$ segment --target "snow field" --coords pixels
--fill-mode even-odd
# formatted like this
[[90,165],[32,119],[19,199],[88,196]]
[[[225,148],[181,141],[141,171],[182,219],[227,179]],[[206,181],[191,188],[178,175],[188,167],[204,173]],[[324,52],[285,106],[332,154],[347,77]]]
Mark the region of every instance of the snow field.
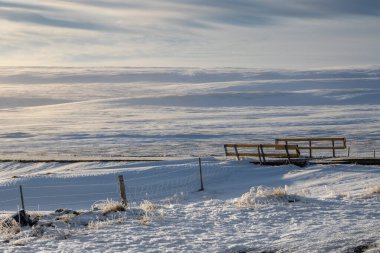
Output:
[[[300,168],[293,166],[255,166],[246,161],[221,160],[210,158],[204,158],[205,192],[197,192],[199,184],[188,190],[185,185],[174,189],[170,194],[152,195],[149,200],[142,198],[133,203],[127,212],[111,213],[106,217],[99,213],[87,211],[69,226],[62,223],[59,228],[46,231],[45,237],[33,237],[23,232],[27,242],[23,247],[7,243],[0,244],[0,248],[6,252],[34,252],[39,250],[65,252],[96,252],[101,248],[106,252],[233,252],[244,250],[258,251],[271,250],[279,252],[348,252],[358,245],[379,245],[379,220],[380,196],[376,193],[369,194],[372,189],[379,186],[380,168],[375,166],[341,165],[328,166],[324,165]],[[30,183],[48,186],[59,179],[71,184],[81,177],[89,182],[103,182],[110,175],[116,180],[116,175],[122,173],[127,178],[133,175],[146,183],[157,184],[161,182],[174,181],[179,177],[186,176],[197,167],[197,160],[193,159],[176,161],[127,164],[116,163],[107,165],[96,163],[79,163],[68,165],[52,164],[40,164],[40,172],[54,170],[56,174],[38,175],[36,168],[28,175],[31,164],[19,165],[19,173],[24,174],[23,178],[14,178],[3,181],[0,190],[21,183]],[[254,198],[250,205],[241,206],[238,202],[248,194]],[[92,176],[77,176],[91,168],[94,168]],[[65,165],[76,169],[72,171],[66,170]],[[82,204],[77,204],[77,208],[83,208]],[[96,167],[102,168],[97,173]],[[94,191],[99,186],[93,186]],[[55,192],[58,196],[62,192]],[[88,181],[92,177],[94,181]]]
[[[33,163],[21,165],[17,163],[0,163],[0,174],[4,175],[0,188],[1,201],[1,210],[16,210],[19,205],[19,192],[18,185],[22,185],[26,205],[29,210],[53,210],[59,208],[79,208],[88,209],[94,201],[105,199],[119,199],[117,176],[123,174],[126,188],[127,198],[130,204],[139,202],[143,200],[161,199],[175,195],[181,196],[189,192],[196,191],[200,188],[200,178],[197,158],[174,163],[167,162],[145,163],[83,163],[75,164],[43,163],[37,164]],[[203,174],[205,182],[216,180],[228,173],[227,168],[219,169],[205,160],[203,164]]]
[[230,142],[271,142],[278,137],[307,137],[346,136],[351,150],[351,156],[373,156],[373,150],[379,147],[380,105],[379,69],[363,69],[299,71],[236,69],[205,70],[201,69],[140,68],[0,68],[0,156],[24,157],[69,155],[90,156],[194,156],[223,155],[222,144]]
[[[317,165],[301,169],[293,166],[261,167],[246,162],[203,158],[203,167],[205,191],[199,193],[198,159],[183,159],[161,162],[129,163],[0,163],[0,209],[5,217],[19,208],[18,184],[23,186],[27,211],[41,216],[41,223],[55,225],[36,229],[23,228],[17,235],[1,234],[0,251],[7,252],[269,252],[337,252],[348,253],[367,246],[367,253],[379,252],[380,201],[378,192],[380,169],[375,166],[341,165]],[[231,69],[207,70],[197,69],[139,68],[0,68],[0,153],[2,157],[18,158],[22,157],[97,156],[218,156],[223,155],[223,143],[273,142],[276,137],[307,137],[346,136],[350,147],[350,156],[372,157],[379,147],[380,107],[380,73],[378,68],[361,69],[298,71]],[[102,210],[91,209],[104,203],[114,208],[112,201],[118,200],[117,177],[120,173],[124,176],[129,207],[125,212],[112,212],[105,215]],[[51,213],[58,208],[68,208],[83,212],[79,215],[71,213]],[[336,155],[345,156],[346,150]]]

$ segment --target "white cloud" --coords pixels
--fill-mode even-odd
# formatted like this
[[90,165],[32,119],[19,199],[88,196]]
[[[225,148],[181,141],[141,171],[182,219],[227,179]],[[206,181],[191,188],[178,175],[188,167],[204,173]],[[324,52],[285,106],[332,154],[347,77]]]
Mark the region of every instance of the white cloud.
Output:
[[95,0],[57,1],[33,1],[0,1],[0,50],[1,56],[0,65],[123,65],[150,66],[249,67],[301,68],[378,64],[380,59],[377,53],[380,49],[379,2],[372,0],[357,1],[351,0],[296,0],[284,2],[279,0],[222,0],[216,1],[186,0],[178,1],[168,0],[162,1],[144,0],[132,2],[119,0],[105,1]]

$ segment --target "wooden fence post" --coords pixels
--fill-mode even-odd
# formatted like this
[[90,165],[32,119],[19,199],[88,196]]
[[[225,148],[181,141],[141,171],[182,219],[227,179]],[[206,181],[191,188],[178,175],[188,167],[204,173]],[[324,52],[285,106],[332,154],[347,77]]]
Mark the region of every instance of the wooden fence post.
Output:
[[21,206],[22,210],[25,210],[24,198],[23,193],[22,187],[23,186],[19,185],[20,197],[21,202]]
[[227,146],[228,145],[224,144],[225,155],[227,156],[228,153]]
[[262,165],[262,161],[260,148],[259,144],[257,147],[258,153],[260,164],[261,165]]
[[124,182],[123,175],[119,175],[118,178],[118,183],[120,196],[121,202],[124,206],[127,206],[127,201],[126,197],[125,186]]
[[203,179],[202,170],[201,158],[199,157],[198,161],[199,163],[199,170],[200,178],[200,182],[201,188],[197,191],[204,191]]
[[237,145],[234,145],[235,152],[238,160],[240,160],[240,157],[238,152]]
[[335,152],[335,144],[334,140],[332,140],[333,154],[334,159],[336,157]]
[[309,157],[312,158],[312,143],[310,139],[309,144],[309,149],[310,147],[309,152]]
[[263,163],[266,164],[265,154],[263,149],[263,145],[261,144],[259,145],[262,157]]
[[286,150],[288,163],[291,164],[290,156],[288,148],[288,145],[286,141],[285,148]]

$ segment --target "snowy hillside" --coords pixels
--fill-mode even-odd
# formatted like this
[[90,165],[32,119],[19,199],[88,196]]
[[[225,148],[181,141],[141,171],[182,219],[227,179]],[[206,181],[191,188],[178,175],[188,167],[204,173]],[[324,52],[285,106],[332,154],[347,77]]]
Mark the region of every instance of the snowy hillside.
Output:
[[[44,229],[40,236],[30,229],[24,229],[20,234],[1,238],[12,238],[6,243],[0,243],[0,251],[13,252],[53,251],[60,252],[98,252],[101,247],[106,252],[352,252],[361,247],[371,248],[371,252],[379,252],[380,216],[380,195],[373,190],[379,190],[380,167],[355,165],[315,166],[300,169],[294,166],[266,167],[255,166],[246,161],[226,161],[207,158],[203,160],[205,192],[198,192],[200,184],[196,159],[167,162],[157,162],[130,164],[120,163],[30,164],[1,163],[1,180],[0,192],[2,209],[13,211],[18,204],[18,183],[24,186],[26,210],[54,210],[59,208],[82,209],[88,210],[97,200],[118,199],[117,188],[117,175],[124,175],[130,211],[112,214],[105,216],[98,212],[84,213],[65,223],[57,220],[70,217],[57,215],[50,218],[54,225]],[[144,200],[150,200],[154,208],[144,216],[136,214]],[[283,190],[275,194],[271,192],[278,187]]]
[[[380,166],[340,165],[314,165],[301,168],[292,165],[274,166],[257,166],[247,160],[239,161],[223,158],[223,144],[229,142],[248,143],[258,141],[273,143],[276,137],[312,137],[347,136],[351,156],[369,157],[380,153],[380,68],[362,69],[302,71],[233,69],[204,70],[199,69],[143,68],[12,68],[1,67],[0,72],[0,158],[51,157],[167,156],[169,160],[131,163],[122,162],[38,163],[0,162],[0,217],[5,218],[20,208],[20,184],[23,190],[26,210],[35,218],[39,218],[38,226],[20,229],[7,223],[0,222],[0,252],[220,252],[224,253],[251,252],[364,252],[369,253],[380,252]],[[124,176],[128,207],[126,211],[104,211],[106,205],[113,206],[119,200],[118,175]],[[198,156],[202,157],[203,180],[205,191],[201,191]],[[338,156],[346,155],[347,150],[337,152]]]
[[175,155],[223,155],[222,144],[226,142],[251,142],[257,140],[272,141],[275,137],[294,136],[346,136],[353,154],[364,156],[372,155],[373,151],[367,147],[379,146],[380,106],[380,72],[379,68],[365,69],[299,71],[289,71],[237,69],[204,70],[200,69],[136,68],[4,68],[0,69],[0,152],[2,156],[38,155],[46,156],[66,154],[71,155],[133,156],[142,155],[156,156]]

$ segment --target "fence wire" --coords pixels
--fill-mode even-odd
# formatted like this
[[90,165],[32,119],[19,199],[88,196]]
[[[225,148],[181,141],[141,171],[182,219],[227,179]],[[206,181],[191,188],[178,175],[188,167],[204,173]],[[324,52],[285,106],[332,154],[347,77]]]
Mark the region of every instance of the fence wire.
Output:
[[[198,161],[188,163],[185,167],[175,168],[160,168],[156,170],[152,169],[147,171],[127,171],[120,173],[124,178],[127,200],[130,206],[137,205],[144,200],[149,200],[154,202],[165,201],[177,201],[182,198],[191,193],[196,192],[200,189],[200,176],[199,172]],[[43,185],[31,184],[24,182],[22,186],[24,195],[25,208],[32,211],[49,210],[54,208],[81,209],[89,209],[95,202],[108,199],[119,200],[119,192],[117,174],[105,176],[105,182],[85,183],[77,178],[79,182],[75,184],[71,182],[66,184],[60,182],[56,184]],[[17,210],[21,205],[19,187],[14,185],[9,186],[0,186],[0,210],[8,211]],[[217,182],[226,177],[231,170],[227,168],[217,166],[211,161],[204,159],[202,162],[203,180],[206,188],[208,183]]]

